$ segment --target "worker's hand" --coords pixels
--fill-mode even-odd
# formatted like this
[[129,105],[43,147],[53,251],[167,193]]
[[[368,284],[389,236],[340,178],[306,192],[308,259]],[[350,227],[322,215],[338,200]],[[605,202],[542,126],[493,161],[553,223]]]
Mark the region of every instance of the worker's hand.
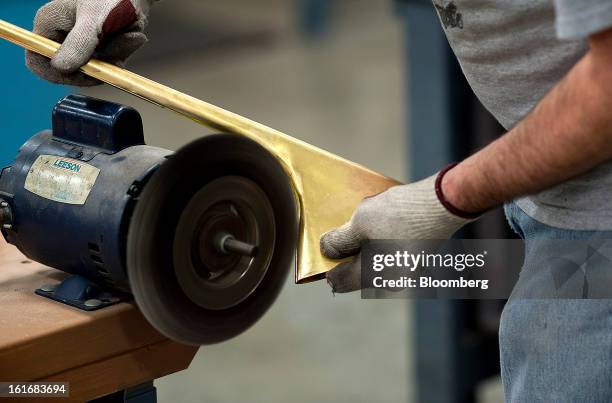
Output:
[[34,32],[63,44],[52,60],[26,50],[26,63],[29,69],[44,79],[56,83],[83,86],[98,85],[100,82],[77,71],[93,57],[121,66],[128,57],[146,42],[147,38],[143,32],[150,7],[154,0],[54,0],[41,7],[35,17]]
[[[359,206],[348,223],[323,235],[321,239],[321,251],[327,258],[338,259],[359,254],[361,241],[372,239],[448,239],[461,227],[476,218],[476,214],[463,213],[455,209],[457,214],[463,215],[464,217],[451,213],[448,208],[443,205],[441,191],[436,191],[436,184],[440,185],[442,175],[436,175],[415,183],[394,187],[376,196],[365,199]],[[361,289],[361,278],[360,255],[351,261],[340,264],[327,273],[327,280],[334,292],[344,293]]]

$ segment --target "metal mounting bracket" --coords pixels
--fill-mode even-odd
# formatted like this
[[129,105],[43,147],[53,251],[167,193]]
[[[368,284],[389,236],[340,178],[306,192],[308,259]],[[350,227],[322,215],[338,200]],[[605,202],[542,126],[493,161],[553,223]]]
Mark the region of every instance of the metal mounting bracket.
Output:
[[54,285],[44,285],[35,291],[36,294],[80,309],[86,311],[93,311],[131,299],[131,295],[113,290],[114,291],[105,290],[98,285],[81,276],[73,275],[63,280],[60,284]]

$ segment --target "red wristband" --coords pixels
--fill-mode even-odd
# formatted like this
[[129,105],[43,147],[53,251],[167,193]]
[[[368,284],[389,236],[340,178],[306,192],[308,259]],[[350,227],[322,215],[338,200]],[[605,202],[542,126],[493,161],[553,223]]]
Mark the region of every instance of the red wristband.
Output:
[[442,190],[442,182],[444,175],[458,164],[455,162],[448,165],[439,172],[435,182],[435,191],[439,201],[450,213],[459,217],[466,219],[474,219],[480,217],[484,212],[484,211],[473,213],[464,211],[452,205],[446,198]]

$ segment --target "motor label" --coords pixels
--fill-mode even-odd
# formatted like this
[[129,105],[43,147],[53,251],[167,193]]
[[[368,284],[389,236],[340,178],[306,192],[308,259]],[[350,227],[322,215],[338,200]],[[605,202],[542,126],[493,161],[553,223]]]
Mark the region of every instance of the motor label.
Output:
[[98,177],[100,170],[93,166],[78,160],[63,157],[47,155],[40,155],[30,169],[25,182],[25,189],[41,197],[62,203],[77,205],[84,205]]

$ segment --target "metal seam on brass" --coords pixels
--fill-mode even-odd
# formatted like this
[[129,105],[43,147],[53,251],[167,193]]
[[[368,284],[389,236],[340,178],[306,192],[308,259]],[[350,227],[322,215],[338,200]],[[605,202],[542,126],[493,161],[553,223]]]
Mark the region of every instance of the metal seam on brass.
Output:
[[[80,70],[90,76],[161,107],[169,109],[202,125],[221,131],[243,135],[258,142],[272,153],[282,163],[296,193],[300,215],[300,237],[295,281],[299,283],[319,278],[338,263],[322,256],[319,249],[319,237],[327,231],[340,225],[349,220],[353,211],[364,197],[379,193],[401,182],[383,176],[364,167],[273,129],[185,94],[124,69],[98,60],[92,60]],[[60,44],[0,19],[0,37],[20,46],[49,58],[53,57]]]

